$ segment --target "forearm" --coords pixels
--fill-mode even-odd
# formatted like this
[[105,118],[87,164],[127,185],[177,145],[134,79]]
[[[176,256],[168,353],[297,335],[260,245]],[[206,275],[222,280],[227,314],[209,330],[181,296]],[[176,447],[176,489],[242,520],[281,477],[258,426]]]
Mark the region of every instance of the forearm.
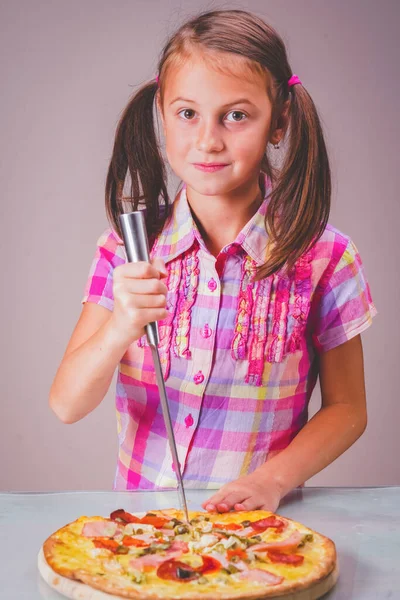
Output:
[[347,404],[335,404],[320,409],[284,450],[257,469],[267,480],[272,477],[278,484],[282,491],[281,497],[285,496],[291,490],[303,483],[322,470],[349,448],[362,434],[366,427],[366,414]]
[[73,423],[81,419],[97,407],[107,392],[116,368],[130,343],[115,333],[111,319],[99,328],[97,332],[84,343],[65,357],[61,364],[51,387],[49,401],[51,407],[58,417],[65,423]]

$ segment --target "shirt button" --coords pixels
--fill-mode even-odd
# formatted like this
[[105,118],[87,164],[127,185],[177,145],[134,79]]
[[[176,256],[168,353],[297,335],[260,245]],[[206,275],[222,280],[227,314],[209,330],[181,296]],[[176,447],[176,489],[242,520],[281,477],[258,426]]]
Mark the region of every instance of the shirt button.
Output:
[[203,328],[201,330],[201,334],[203,338],[208,338],[212,335],[212,331],[209,326],[208,324],[205,324]]
[[212,277],[208,282],[208,287],[211,291],[215,291],[216,287],[217,289],[217,284],[215,280]]
[[196,384],[200,384],[201,383],[204,381],[204,376],[200,370],[199,372],[194,375],[194,381]]
[[185,418],[185,422],[186,428],[188,428],[193,425],[194,421],[192,415],[190,414]]

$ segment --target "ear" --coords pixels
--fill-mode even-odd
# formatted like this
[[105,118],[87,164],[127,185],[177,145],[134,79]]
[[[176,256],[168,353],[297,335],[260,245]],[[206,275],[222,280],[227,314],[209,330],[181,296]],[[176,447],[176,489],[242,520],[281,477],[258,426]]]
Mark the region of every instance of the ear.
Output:
[[284,104],[281,112],[276,122],[276,126],[275,130],[271,133],[270,137],[270,141],[272,144],[276,144],[280,142],[283,138],[289,124],[289,116],[290,100],[287,100]]

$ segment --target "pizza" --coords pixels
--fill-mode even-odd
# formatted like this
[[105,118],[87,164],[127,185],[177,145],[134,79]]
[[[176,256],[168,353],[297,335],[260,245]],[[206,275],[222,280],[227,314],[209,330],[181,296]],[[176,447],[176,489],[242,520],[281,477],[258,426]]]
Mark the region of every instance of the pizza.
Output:
[[336,582],[338,573],[335,544],[332,540],[291,519],[264,510],[230,512],[226,513],[189,511],[189,523],[185,522],[182,511],[173,508],[133,514],[121,509],[112,512],[108,518],[100,516],[82,516],[53,533],[43,544],[38,559],[40,573],[49,585],[68,597],[87,599],[108,599],[112,596],[148,600],[230,600],[283,597],[310,600],[325,594]]

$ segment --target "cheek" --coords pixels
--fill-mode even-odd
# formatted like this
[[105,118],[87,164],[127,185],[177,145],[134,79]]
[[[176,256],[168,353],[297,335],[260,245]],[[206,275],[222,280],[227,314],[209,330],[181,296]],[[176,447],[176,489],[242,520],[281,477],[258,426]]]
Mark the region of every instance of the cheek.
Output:
[[165,137],[166,152],[168,157],[176,156],[176,157],[185,155],[190,147],[190,141],[189,136],[185,136],[182,132],[176,130],[167,130]]

